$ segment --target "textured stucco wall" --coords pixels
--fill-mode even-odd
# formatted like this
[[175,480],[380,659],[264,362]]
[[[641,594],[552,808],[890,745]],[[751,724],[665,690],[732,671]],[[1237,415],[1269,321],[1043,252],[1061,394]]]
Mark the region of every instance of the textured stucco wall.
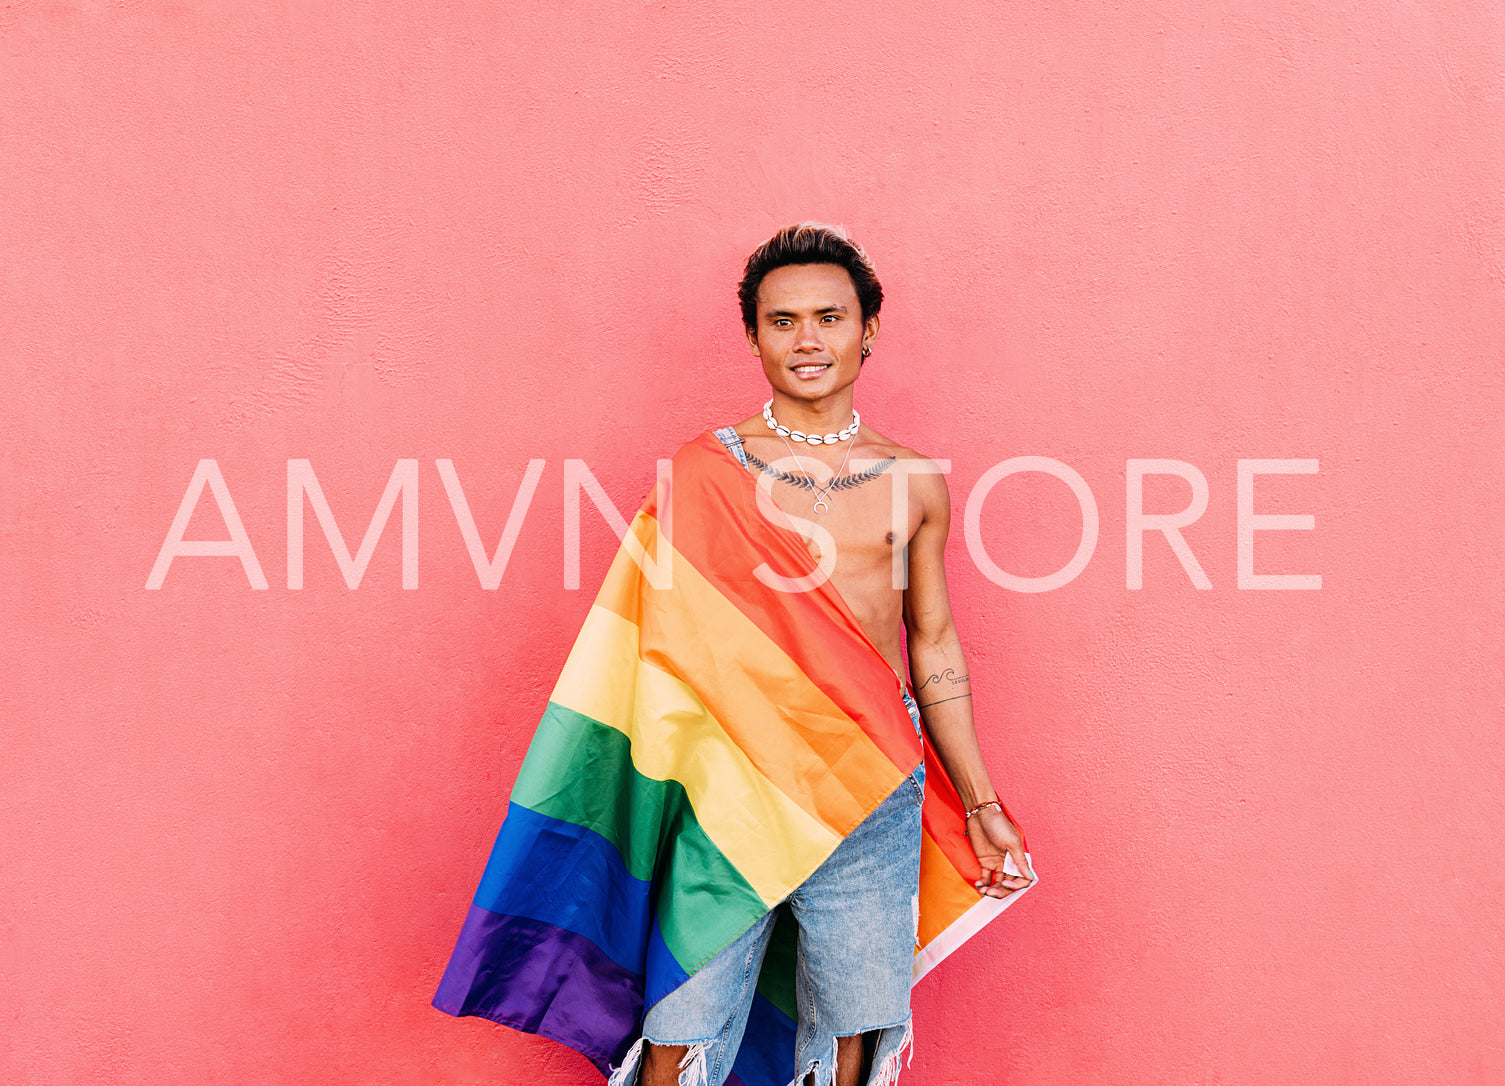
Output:
[[[1042,886],[918,988],[914,1083],[1481,1083],[1505,1080],[1497,1002],[1504,987],[1501,600],[1505,291],[1505,11],[1494,0],[802,5],[748,0],[726,4],[11,4],[0,10],[0,491],[6,673],[0,696],[0,1079],[24,1085],[591,1082],[585,1061],[554,1046],[428,1008],[531,730],[613,542],[594,513],[585,518],[584,592],[562,588],[562,462],[583,457],[621,509],[638,503],[659,455],[762,402],[731,296],[742,257],[778,223],[806,216],[846,223],[875,255],[890,297],[858,406],[877,427],[952,463],[957,510],[987,469],[1013,456],[1051,456],[1082,474],[1101,513],[1098,548],[1081,576],[1051,593],[1014,593],[985,578],[955,526],[951,577],[994,771],[1037,856]],[[419,588],[404,591],[397,511],[352,592],[310,513],[303,589],[287,588],[286,478],[291,459],[309,460],[353,551],[398,460],[418,460]],[[1186,460],[1207,478],[1208,511],[1184,533],[1212,587],[1199,592],[1158,533],[1145,536],[1143,589],[1126,588],[1126,460]],[[981,509],[991,559],[1020,575],[1051,572],[1075,549],[1081,517],[1066,486],[1038,473],[1000,483]],[[254,591],[234,557],[179,557],[157,591],[144,586],[196,465],[215,458],[270,587]],[[1256,533],[1257,572],[1321,575],[1320,591],[1238,588],[1238,460],[1316,459],[1317,474],[1260,476],[1255,510],[1314,516],[1313,530]],[[500,590],[480,589],[434,461],[451,458],[489,550],[530,458],[547,463]],[[1192,493],[1183,480],[1149,477],[1144,508],[1174,513]],[[187,538],[226,536],[207,491]]]

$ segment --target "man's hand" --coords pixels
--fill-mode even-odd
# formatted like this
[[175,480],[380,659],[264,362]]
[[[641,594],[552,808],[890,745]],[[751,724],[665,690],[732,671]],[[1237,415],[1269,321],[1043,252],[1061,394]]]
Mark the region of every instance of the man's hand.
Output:
[[[970,841],[983,870],[982,876],[973,884],[981,895],[1001,898],[1030,885],[1035,877],[1024,850],[1022,838],[1017,828],[999,808],[990,806],[976,813],[969,821],[968,828]],[[1022,875],[1011,875],[1004,872],[1004,860],[1011,856]]]

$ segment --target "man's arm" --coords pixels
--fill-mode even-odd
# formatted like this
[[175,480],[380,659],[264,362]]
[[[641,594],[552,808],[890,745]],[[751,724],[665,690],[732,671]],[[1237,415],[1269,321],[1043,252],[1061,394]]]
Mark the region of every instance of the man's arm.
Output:
[[[910,486],[922,505],[922,521],[908,543],[908,584],[903,601],[912,684],[930,738],[966,809],[998,798],[988,774],[975,731],[970,681],[964,654],[954,625],[944,569],[944,550],[950,522],[949,490],[942,474],[910,475]],[[969,838],[984,872],[975,885],[980,893],[1001,898],[1034,880],[1018,829],[998,807],[988,807],[968,820]],[[1004,874],[1004,858],[1011,855],[1022,876]]]

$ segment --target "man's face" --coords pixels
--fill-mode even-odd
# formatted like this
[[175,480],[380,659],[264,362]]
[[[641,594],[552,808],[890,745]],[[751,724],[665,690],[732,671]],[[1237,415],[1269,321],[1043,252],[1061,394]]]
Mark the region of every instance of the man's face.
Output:
[[823,399],[853,384],[860,372],[863,343],[877,334],[877,314],[864,323],[857,294],[847,271],[836,264],[785,265],[767,274],[759,285],[756,330],[748,330],[748,339],[759,358],[772,388],[796,399],[809,401]]

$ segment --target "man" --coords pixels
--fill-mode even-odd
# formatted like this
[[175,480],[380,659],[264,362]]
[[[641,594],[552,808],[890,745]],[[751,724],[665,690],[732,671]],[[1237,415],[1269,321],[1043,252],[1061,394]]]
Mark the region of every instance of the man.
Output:
[[[614,1069],[610,1086],[718,1085],[734,1072],[746,1084],[895,1082],[909,1029],[910,980],[997,914],[958,902],[958,881],[970,878],[972,894],[1000,902],[1034,882],[1022,837],[997,798],[976,739],[967,666],[952,620],[943,560],[950,516],[948,488],[933,464],[860,422],[852,393],[877,336],[882,292],[867,256],[838,229],[805,222],[779,231],[749,258],[739,292],[747,338],[772,389],[763,412],[688,445],[675,457],[671,488],[651,498],[635,522],[571,656],[513,793],[513,805],[435,1005],[454,1014],[477,1014],[561,1039]],[[658,588],[641,570],[672,562],[673,588]],[[627,1017],[611,1002],[613,990],[632,1006]],[[926,769],[924,736],[941,763]]]

